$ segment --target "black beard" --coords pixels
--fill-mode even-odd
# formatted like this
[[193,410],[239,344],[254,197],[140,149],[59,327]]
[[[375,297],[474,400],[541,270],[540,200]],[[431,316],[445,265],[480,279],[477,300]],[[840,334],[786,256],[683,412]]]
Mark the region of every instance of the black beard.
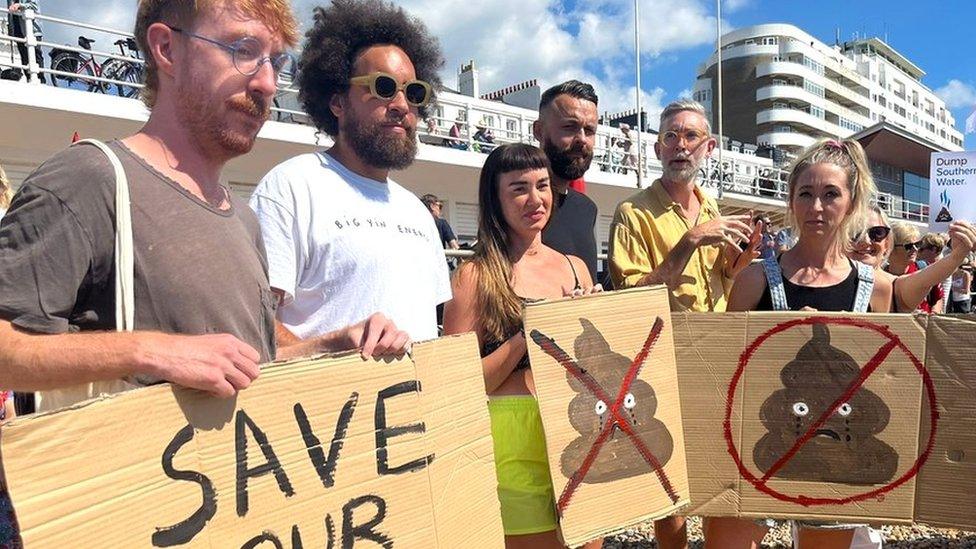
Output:
[[546,139],[543,144],[543,149],[550,161],[552,172],[558,177],[565,180],[575,180],[581,178],[589,168],[593,157],[592,150],[583,157],[574,157],[569,155],[584,152],[578,148],[570,148],[566,150],[561,150],[552,142]]
[[394,135],[384,135],[379,128],[380,124],[370,125],[351,119],[347,119],[340,129],[356,154],[364,163],[375,168],[390,170],[401,170],[411,165],[416,155],[417,149],[415,128],[405,127],[406,135],[402,137]]

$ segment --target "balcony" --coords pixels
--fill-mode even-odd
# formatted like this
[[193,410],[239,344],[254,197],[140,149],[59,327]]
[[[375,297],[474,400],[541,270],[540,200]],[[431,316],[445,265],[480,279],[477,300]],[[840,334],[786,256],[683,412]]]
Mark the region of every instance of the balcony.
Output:
[[806,134],[794,132],[778,132],[774,131],[758,135],[756,140],[761,144],[768,144],[775,147],[789,147],[804,148],[813,144],[816,140],[815,138]]
[[867,109],[871,107],[871,99],[831,79],[817,73],[801,63],[789,61],[773,61],[766,63],[761,63],[756,66],[756,77],[779,75],[785,74],[799,77],[823,86],[825,90],[833,93]]
[[824,119],[815,116],[803,110],[784,108],[771,108],[762,110],[757,113],[756,120],[757,124],[771,124],[776,123],[797,124],[801,124],[815,131],[834,136],[847,136],[854,132],[845,129]]

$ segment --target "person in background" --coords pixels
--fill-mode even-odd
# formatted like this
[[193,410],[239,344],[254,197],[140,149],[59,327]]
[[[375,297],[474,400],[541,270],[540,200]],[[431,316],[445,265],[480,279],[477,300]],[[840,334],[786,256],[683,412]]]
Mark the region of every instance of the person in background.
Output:
[[7,177],[2,165],[0,165],[0,221],[4,216],[4,215],[9,208],[13,198],[13,191],[11,183]]
[[954,313],[966,314],[971,312],[972,308],[970,288],[973,282],[973,274],[970,266],[974,256],[971,252],[965,264],[959,266],[952,276],[951,297],[951,306],[949,312]]
[[[916,227],[905,222],[894,222],[892,226],[894,245],[888,259],[888,264],[885,268],[886,272],[896,276],[900,276],[913,273],[919,270],[918,253],[922,240]],[[916,310],[931,314],[935,314],[942,310],[944,299],[941,284],[941,278],[931,288],[927,294],[916,307]]]
[[[524,303],[587,293],[594,288],[583,260],[560,252],[544,244],[541,234],[552,212],[553,200],[548,158],[542,150],[527,144],[501,145],[488,156],[480,174],[478,243],[473,257],[458,268],[453,280],[454,299],[445,305],[444,334],[476,333],[480,344],[491,425],[505,544],[508,549],[553,549],[562,546],[556,533],[558,522],[543,430],[521,317]],[[598,549],[603,540],[594,540],[587,547]]]
[[[918,258],[917,265],[919,269],[923,269],[937,261],[951,250],[951,246],[948,239],[944,235],[937,233],[927,233],[922,238],[918,253]],[[941,283],[941,287],[943,298],[940,310],[933,312],[938,313],[948,312],[950,299],[951,281],[951,275],[945,278]]]
[[797,239],[794,235],[791,227],[785,227],[776,233],[775,237],[776,255],[779,255],[785,252],[791,248],[796,244]]
[[598,211],[596,205],[581,189],[585,189],[584,175],[589,168],[593,158],[598,120],[597,110],[598,98],[592,85],[575,80],[570,80],[547,89],[541,96],[538,119],[533,123],[533,133],[549,159],[552,178],[551,184],[554,200],[550,221],[543,231],[543,243],[566,255],[580,257],[585,263],[592,279],[597,277],[597,249],[594,231]]
[[919,301],[925,298],[934,284],[951,273],[966,261],[969,253],[976,241],[976,230],[970,223],[959,221],[953,222],[948,230],[953,251],[924,269],[897,277],[883,269],[894,247],[894,236],[888,218],[880,208],[873,206],[868,211],[864,230],[855,235],[847,257],[875,268],[874,276],[891,282],[894,294],[891,312],[912,312]]
[[434,219],[440,238],[443,248],[455,250],[460,248],[457,238],[453,229],[448,221],[442,217],[443,202],[434,194],[426,194],[421,197],[421,202],[427,207]]
[[[39,9],[38,0],[7,0],[7,21],[11,36],[23,39],[28,36],[28,30],[23,13],[26,8],[38,13]],[[22,42],[17,42],[16,45],[22,65],[29,66],[28,46]],[[42,28],[38,19],[34,19],[30,30],[38,41],[42,40]],[[44,60],[41,48],[38,44],[35,48],[35,60],[40,69],[44,69]],[[40,83],[46,83],[45,73],[38,74]],[[29,79],[31,73],[28,67],[25,71]]]

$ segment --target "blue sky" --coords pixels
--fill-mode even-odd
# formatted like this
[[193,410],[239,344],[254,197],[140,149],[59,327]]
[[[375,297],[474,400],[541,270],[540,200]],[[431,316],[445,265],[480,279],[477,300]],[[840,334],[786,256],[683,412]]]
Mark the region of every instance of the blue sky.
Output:
[[[957,128],[963,131],[966,119],[976,105],[976,1],[923,2],[902,0],[870,1],[820,1],[816,2],[751,0],[740,8],[727,12],[723,1],[723,20],[735,27],[743,27],[762,23],[779,22],[794,24],[827,44],[833,44],[837,27],[841,28],[841,41],[850,40],[855,32],[883,38],[887,30],[888,44],[928,73],[921,81],[934,91],[943,88],[943,95],[950,94]],[[649,86],[661,86],[667,91],[669,100],[693,81],[697,65],[714,51],[713,43],[663,55],[646,63],[641,78]],[[965,143],[967,150],[976,150],[976,134],[968,134]],[[966,87],[956,86],[944,89],[954,79]],[[714,14],[714,1],[708,11]]]
[[[601,111],[617,111],[633,107],[635,94],[633,66],[633,0],[392,0],[426,23],[440,41],[447,61],[441,77],[448,86],[455,87],[457,66],[473,59],[480,73],[482,93],[536,77],[546,86],[572,77],[594,82],[601,97]],[[798,0],[723,0],[723,23],[727,29],[774,22],[792,23],[827,43],[832,43],[838,26],[843,40],[849,40],[855,32],[883,37],[887,30],[889,44],[928,73],[922,82],[946,98],[961,130],[976,103],[976,27],[976,0],[955,0],[926,2],[902,0],[823,0],[805,3]],[[662,106],[693,86],[697,65],[706,60],[713,50],[715,39],[715,0],[640,0],[642,36],[642,97],[653,118]],[[133,0],[41,0],[42,11],[50,15],[91,22],[95,13],[99,23],[113,28],[131,30],[135,9]],[[312,7],[329,0],[291,0],[305,28],[310,24]],[[57,41],[74,41],[53,27],[49,36]],[[976,133],[966,136],[966,149],[976,151]]]

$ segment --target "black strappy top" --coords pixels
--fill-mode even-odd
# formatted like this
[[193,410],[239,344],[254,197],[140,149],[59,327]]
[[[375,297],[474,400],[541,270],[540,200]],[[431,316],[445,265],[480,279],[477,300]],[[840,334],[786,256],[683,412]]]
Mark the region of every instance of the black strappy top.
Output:
[[[790,309],[796,311],[808,306],[819,311],[851,311],[856,298],[858,283],[858,272],[852,261],[850,274],[842,281],[834,285],[822,287],[811,287],[794,284],[783,276],[783,286]],[[774,311],[770,290],[768,283],[756,307],[757,311]],[[872,312],[869,306],[868,312]]]
[[[482,344],[480,352],[482,358],[486,357],[496,350],[509,339],[515,336],[516,333],[522,329],[520,328],[508,334],[502,340],[487,340]],[[582,289],[576,270],[568,256],[564,254],[571,268],[574,278],[574,291]],[[515,371],[526,369],[530,367],[528,353],[525,353],[519,361],[514,370]],[[518,296],[523,305],[529,303],[542,301],[542,298],[529,298]]]

